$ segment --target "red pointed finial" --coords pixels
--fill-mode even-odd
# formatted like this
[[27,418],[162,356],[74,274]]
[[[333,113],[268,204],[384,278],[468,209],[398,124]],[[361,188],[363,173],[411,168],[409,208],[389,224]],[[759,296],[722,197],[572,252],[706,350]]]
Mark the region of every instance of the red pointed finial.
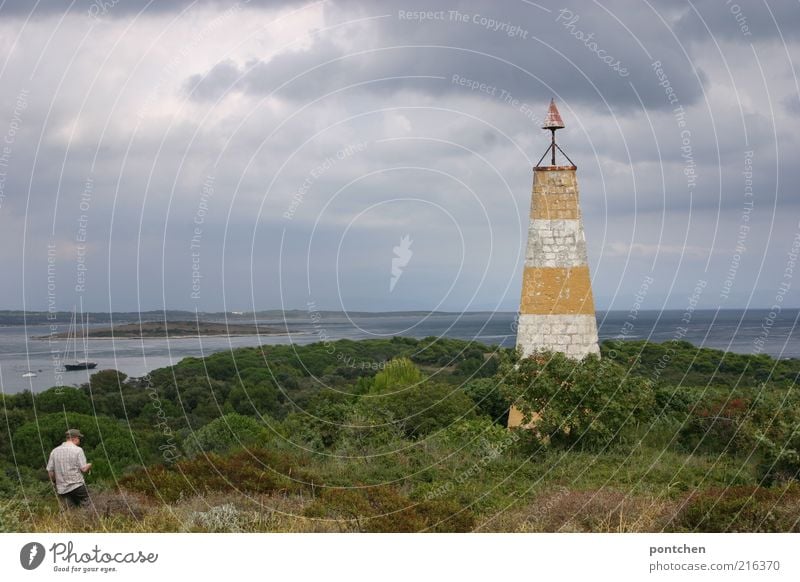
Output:
[[553,130],[560,129],[565,127],[559,112],[553,98],[551,100],[548,111],[543,124],[542,129],[548,129]]
[[574,165],[567,155],[563,151],[556,143],[555,136],[556,131],[565,127],[564,123],[556,106],[554,99],[551,99],[548,111],[543,123],[542,129],[551,130],[551,144],[542,156],[536,166],[538,168],[549,151],[551,154],[550,162],[551,166],[556,166],[556,150],[560,151],[574,168]]

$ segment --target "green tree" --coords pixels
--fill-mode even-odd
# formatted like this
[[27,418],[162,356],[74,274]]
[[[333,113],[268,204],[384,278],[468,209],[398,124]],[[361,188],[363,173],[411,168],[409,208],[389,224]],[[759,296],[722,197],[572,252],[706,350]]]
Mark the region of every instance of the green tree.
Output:
[[527,358],[509,358],[503,366],[503,375],[509,397],[523,414],[526,423],[534,422],[536,434],[545,442],[576,444],[589,448],[606,446],[620,437],[625,426],[635,424],[652,416],[654,412],[654,393],[651,383],[643,378],[629,375],[625,368],[609,360],[601,360],[595,355],[589,355],[579,362],[560,353],[542,352]]
[[423,375],[410,359],[406,358],[398,358],[392,360],[386,364],[385,368],[374,377],[373,382],[373,391],[377,393],[386,392],[402,386],[409,386],[423,381]]
[[480,378],[469,382],[464,385],[464,391],[473,401],[479,412],[488,416],[495,422],[503,426],[507,425],[508,413],[510,404],[499,380],[492,378]]
[[246,415],[267,415],[279,418],[282,412],[279,400],[279,390],[269,381],[264,381],[257,384],[244,386],[240,385],[233,387],[229,395],[228,401],[236,412]]
[[485,378],[493,376],[497,372],[498,366],[498,360],[496,357],[484,358],[483,354],[479,352],[477,356],[468,357],[458,364],[457,369],[463,376],[478,378]]
[[49,413],[66,411],[87,414],[92,413],[92,405],[91,401],[84,391],[78,388],[66,387],[55,387],[44,391],[35,395],[35,401],[38,412],[43,413]]
[[437,382],[425,381],[422,374],[409,358],[399,358],[389,362],[383,371],[375,375],[370,393],[361,397],[358,409],[361,415],[368,418],[377,418],[382,417],[394,424],[408,437],[417,437],[447,426],[458,419],[474,417],[473,402],[465,393],[456,386]]
[[119,392],[127,378],[127,375],[116,370],[109,369],[99,371],[91,375],[89,381],[89,386],[92,395],[110,392]]
[[387,417],[409,437],[418,437],[446,427],[459,420],[475,417],[473,401],[457,387],[452,385],[434,382],[423,382],[370,400],[374,401],[374,406],[379,407],[386,413]]

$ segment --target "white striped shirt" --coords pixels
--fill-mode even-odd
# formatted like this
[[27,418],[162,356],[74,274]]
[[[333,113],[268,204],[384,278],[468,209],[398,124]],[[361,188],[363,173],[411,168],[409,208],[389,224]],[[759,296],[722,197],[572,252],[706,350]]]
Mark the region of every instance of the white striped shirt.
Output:
[[46,471],[55,473],[56,485],[56,489],[59,494],[65,494],[85,484],[84,476],[80,468],[87,465],[87,461],[82,448],[69,441],[66,441],[51,451]]

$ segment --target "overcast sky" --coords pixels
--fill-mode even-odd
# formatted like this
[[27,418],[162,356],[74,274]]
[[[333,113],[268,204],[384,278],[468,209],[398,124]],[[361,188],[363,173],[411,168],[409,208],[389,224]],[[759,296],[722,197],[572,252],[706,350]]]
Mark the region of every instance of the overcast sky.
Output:
[[1,308],[70,308],[79,301],[94,311],[152,309],[247,310],[277,308],[371,310],[514,310],[518,307],[533,167],[549,143],[540,123],[551,97],[556,99],[567,127],[558,133],[560,145],[577,166],[595,297],[598,309],[685,308],[699,283],[701,308],[800,306],[800,269],[790,259],[800,247],[800,2],[699,0],[690,3],[661,1],[543,2],[390,1],[250,2],[135,0],[57,1],[7,0],[0,5],[0,207]]

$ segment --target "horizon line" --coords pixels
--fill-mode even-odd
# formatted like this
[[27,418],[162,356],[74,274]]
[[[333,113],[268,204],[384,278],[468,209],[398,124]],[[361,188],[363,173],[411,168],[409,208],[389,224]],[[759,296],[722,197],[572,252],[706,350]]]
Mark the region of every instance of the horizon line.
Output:
[[[216,314],[245,315],[266,312],[315,312],[381,314],[425,313],[438,314],[493,313],[519,313],[515,310],[505,309],[471,309],[458,311],[448,310],[432,310],[424,308],[391,310],[379,310],[357,309],[349,310],[322,308],[316,308],[312,310],[305,308],[268,308],[253,310],[194,310],[183,308],[154,308],[156,309],[132,310],[121,309],[110,311],[99,311],[87,310],[82,313],[107,314],[114,314],[184,312],[188,314]],[[771,306],[747,306],[743,307],[733,306],[724,307],[697,307],[693,311],[730,311],[771,310]],[[18,309],[9,308],[0,310],[0,315],[8,313],[36,314],[59,313],[71,313],[71,309],[59,309],[52,311],[45,309]],[[647,312],[686,311],[686,308],[643,308],[637,310],[638,313]],[[628,313],[629,309],[607,309],[595,309],[600,313],[619,312]],[[783,306],[782,310],[798,310],[800,306]]]

